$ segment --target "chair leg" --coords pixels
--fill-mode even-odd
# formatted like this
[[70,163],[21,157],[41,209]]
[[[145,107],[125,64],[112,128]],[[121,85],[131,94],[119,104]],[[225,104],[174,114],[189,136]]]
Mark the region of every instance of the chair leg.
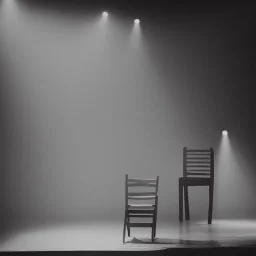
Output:
[[154,224],[153,222],[151,235],[152,243],[154,240]]
[[189,205],[188,189],[188,186],[186,185],[184,185],[184,193],[185,209],[185,218],[186,220],[190,220]]
[[156,237],[156,225],[157,225],[155,221],[154,234],[154,240]]
[[157,215],[158,211],[157,213],[158,209],[158,197],[156,200],[156,201],[155,216],[154,214],[155,218],[155,222],[154,231],[154,239],[156,236],[156,231],[157,219]]
[[179,179],[179,221],[182,222],[183,220],[183,186],[182,181],[183,180]]
[[127,222],[128,226],[127,224],[128,237],[130,237],[130,218],[128,215],[127,218],[128,224]]
[[156,215],[155,215],[154,228],[154,239],[156,236],[156,231],[157,217],[157,212],[155,213]]
[[123,243],[125,243],[125,235],[126,231],[127,219],[127,211],[125,210],[124,224],[123,231]]
[[154,213],[153,220],[153,226],[152,228],[153,232],[153,238],[155,238],[156,230],[156,213]]
[[213,184],[209,186],[209,202],[208,217],[208,224],[211,224],[212,223],[212,219],[213,203],[213,196],[214,188]]

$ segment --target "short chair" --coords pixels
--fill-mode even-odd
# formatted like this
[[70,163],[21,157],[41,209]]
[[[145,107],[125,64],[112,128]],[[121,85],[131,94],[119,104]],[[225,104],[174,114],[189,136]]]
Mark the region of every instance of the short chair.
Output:
[[[152,232],[151,237],[153,243],[156,235],[157,209],[158,205],[158,190],[159,176],[154,179],[131,179],[133,178],[128,179],[128,174],[126,174],[125,179],[125,212],[123,232],[123,244],[125,241],[126,227],[128,232],[128,236],[130,237],[130,228],[135,227],[148,227],[152,228]],[[151,204],[132,204],[129,202],[135,200],[150,200],[154,202]],[[149,190],[153,188],[154,191],[140,192],[132,192],[128,191],[133,187],[142,188]],[[131,222],[131,218],[150,218],[153,220],[150,222]]]

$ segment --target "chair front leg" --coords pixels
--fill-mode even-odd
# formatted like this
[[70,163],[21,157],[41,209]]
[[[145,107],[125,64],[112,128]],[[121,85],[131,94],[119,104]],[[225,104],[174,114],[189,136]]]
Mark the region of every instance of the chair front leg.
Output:
[[212,219],[213,205],[213,199],[214,187],[213,182],[209,187],[209,202],[208,217],[208,224],[211,224],[212,223]]
[[153,216],[152,230],[151,235],[152,243],[154,240],[155,226],[155,220],[153,219],[155,219]]
[[185,209],[185,218],[186,220],[190,220],[189,204],[188,189],[188,187],[185,183],[184,185],[184,193]]
[[156,215],[153,219],[153,223],[154,233],[153,232],[154,239],[156,236],[156,224],[157,220],[156,222],[157,217]]
[[127,219],[127,210],[125,210],[124,222],[123,233],[123,243],[125,243],[125,235],[126,231]]
[[179,221],[182,222],[183,220],[183,183],[181,177],[179,180]]
[[130,218],[128,213],[127,215],[127,225],[128,237],[130,237]]
[[156,197],[156,201],[155,206],[156,204],[155,213],[155,219],[154,234],[154,239],[156,236],[156,232],[157,218],[158,204],[158,197]]

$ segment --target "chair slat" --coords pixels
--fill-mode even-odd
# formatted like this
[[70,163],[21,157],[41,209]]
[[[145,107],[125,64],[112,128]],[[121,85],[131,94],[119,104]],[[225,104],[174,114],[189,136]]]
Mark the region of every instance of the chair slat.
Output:
[[156,183],[157,181],[157,179],[128,179],[128,182],[141,182]]
[[206,152],[210,153],[212,151],[209,149],[186,149],[187,154],[188,153],[193,152],[200,152],[201,153]]
[[128,213],[130,214],[131,213],[136,213],[141,214],[141,213],[145,214],[143,213],[148,214],[154,214],[155,212],[155,210],[154,209],[150,210],[146,209],[141,209],[137,210],[136,208],[136,210],[132,209],[128,209]]
[[156,194],[156,192],[128,192],[128,194],[126,195],[131,196],[155,196]]
[[156,198],[156,196],[128,196],[128,199],[133,200],[152,200]]
[[187,172],[187,175],[203,176],[210,176],[210,172],[206,173],[207,172]]
[[186,156],[186,161],[189,160],[195,160],[193,161],[200,160],[209,160],[207,161],[211,160],[210,156],[206,155],[208,157],[198,157]]
[[129,226],[132,227],[153,227],[153,223],[130,223]]
[[150,208],[150,209],[155,207],[155,205],[151,204],[129,204],[128,207],[131,208],[143,209],[147,209]]
[[210,153],[206,153],[192,152],[189,153],[188,151],[187,154],[189,156],[202,156],[200,157],[205,156],[210,156]]
[[198,164],[196,163],[201,164],[209,164],[207,165],[211,164],[210,159],[207,159],[207,161],[205,161],[194,159],[194,161],[188,160],[187,159],[186,164]]
[[202,169],[197,168],[195,169],[190,168],[185,171],[190,172],[209,172],[210,174],[211,169],[208,168],[207,170],[206,168]]
[[188,168],[187,167],[186,172],[209,172],[212,170],[209,168],[199,168],[201,169],[197,168]]
[[127,186],[132,187],[138,186],[141,187],[156,187],[157,184],[155,183],[142,183],[136,182],[138,183],[128,183]]
[[211,170],[209,169],[197,169],[199,168],[193,169],[190,168],[185,171],[187,172],[209,172],[209,174]]
[[194,165],[188,164],[186,164],[186,168],[210,168],[211,167],[210,164],[199,164],[195,163]]
[[150,218],[154,217],[154,214],[150,213],[152,214],[138,214],[134,213],[136,214],[132,213],[129,213],[128,217],[129,216],[131,218]]

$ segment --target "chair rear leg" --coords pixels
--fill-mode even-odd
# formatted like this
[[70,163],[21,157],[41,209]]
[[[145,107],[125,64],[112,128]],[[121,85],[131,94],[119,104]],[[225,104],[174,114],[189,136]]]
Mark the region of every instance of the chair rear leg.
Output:
[[212,219],[213,203],[213,196],[214,188],[213,184],[209,186],[209,202],[208,217],[208,224],[211,224],[212,223]]
[[156,236],[156,216],[153,223],[155,224],[153,224],[154,226],[154,234],[153,235],[155,239]]
[[157,217],[156,217],[154,229],[154,239],[156,237],[156,233],[157,223]]
[[155,218],[154,231],[154,239],[156,236],[156,229],[157,221],[157,217],[158,203],[158,199],[157,199],[156,203],[155,216],[154,214]]
[[190,220],[189,204],[188,189],[188,187],[185,183],[184,188],[184,193],[185,209],[185,218],[186,220]]
[[154,240],[154,224],[153,222],[151,235],[152,243]]
[[179,221],[182,222],[183,220],[183,184],[181,179],[179,179]]
[[124,224],[123,231],[123,243],[125,243],[125,235],[126,231],[127,219],[127,211],[125,210]]
[[127,225],[128,237],[130,237],[130,218],[131,217],[127,216],[127,221],[128,221]]
[[155,234],[156,224],[156,215],[154,212],[152,224],[152,228],[153,236],[151,237],[155,238]]

